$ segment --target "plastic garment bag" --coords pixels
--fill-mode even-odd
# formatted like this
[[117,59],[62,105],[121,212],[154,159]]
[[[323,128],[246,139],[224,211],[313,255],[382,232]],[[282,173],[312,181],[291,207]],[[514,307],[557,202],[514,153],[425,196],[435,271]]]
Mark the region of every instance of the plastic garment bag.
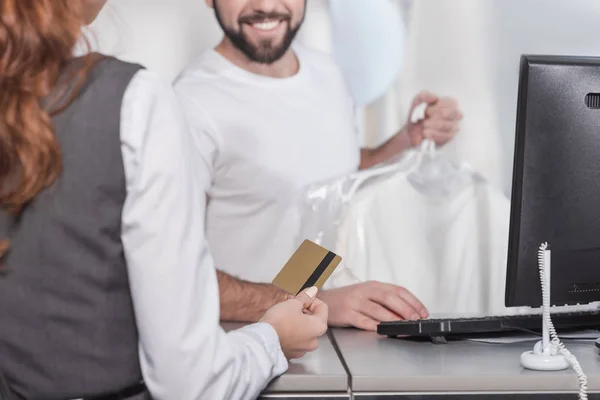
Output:
[[331,288],[371,280],[375,280],[404,286],[424,302],[432,314],[461,314],[506,313],[503,305],[509,216],[509,200],[477,174],[465,163],[454,163],[435,151],[434,144],[426,140],[419,148],[408,151],[401,157],[387,164],[310,187],[303,200],[303,224],[299,239],[311,239],[342,255],[343,262],[333,274],[326,287]]
[[474,180],[480,180],[479,176],[472,170],[469,164],[465,163],[456,163],[449,160],[436,152],[435,144],[430,140],[424,140],[418,153],[418,161],[411,171],[407,173],[407,179],[416,190],[425,195],[432,196],[449,196],[469,184]]
[[435,146],[431,140],[425,140],[418,149],[409,150],[403,155],[372,168],[311,185],[306,190],[300,205],[303,218],[302,230],[299,235],[299,243],[308,238],[326,247],[331,248],[335,247],[337,241],[336,230],[347,206],[352,202],[357,194],[378,183],[399,176],[407,178],[415,188],[425,194],[442,193],[450,193],[473,178],[473,173],[467,164],[457,165],[442,158],[435,153]]

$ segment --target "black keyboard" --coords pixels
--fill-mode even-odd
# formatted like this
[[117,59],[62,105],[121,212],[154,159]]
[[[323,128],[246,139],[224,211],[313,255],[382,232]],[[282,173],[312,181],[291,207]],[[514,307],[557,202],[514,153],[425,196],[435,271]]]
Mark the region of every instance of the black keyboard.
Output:
[[[492,333],[514,331],[522,331],[540,333],[542,328],[542,314],[532,315],[493,316],[470,318],[446,318],[428,319],[416,321],[401,321],[383,322],[378,325],[377,331],[380,335],[393,336],[427,336],[432,337],[467,336],[471,334]],[[552,322],[557,330],[588,329],[600,329],[600,310],[598,311],[562,312],[552,314]]]

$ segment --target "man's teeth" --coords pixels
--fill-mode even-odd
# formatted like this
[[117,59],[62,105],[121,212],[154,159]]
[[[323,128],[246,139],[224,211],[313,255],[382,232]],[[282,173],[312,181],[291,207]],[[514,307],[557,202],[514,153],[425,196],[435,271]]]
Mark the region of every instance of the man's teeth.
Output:
[[276,28],[280,21],[278,20],[273,20],[269,21],[264,21],[251,24],[254,28],[265,31],[271,30],[275,28]]

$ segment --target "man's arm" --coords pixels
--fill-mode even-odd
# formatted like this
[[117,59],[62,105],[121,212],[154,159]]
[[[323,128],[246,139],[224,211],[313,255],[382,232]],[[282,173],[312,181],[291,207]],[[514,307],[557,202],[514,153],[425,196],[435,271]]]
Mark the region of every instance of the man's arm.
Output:
[[405,126],[402,130],[380,146],[376,148],[365,148],[361,149],[361,156],[359,169],[361,170],[370,168],[387,160],[402,152],[407,150],[414,146],[407,132],[407,127]]
[[257,322],[262,318],[267,309],[278,303],[292,297],[274,285],[268,284],[247,282],[234,277],[224,272],[217,270],[217,276],[219,285],[220,299],[220,315],[221,321],[250,322]]

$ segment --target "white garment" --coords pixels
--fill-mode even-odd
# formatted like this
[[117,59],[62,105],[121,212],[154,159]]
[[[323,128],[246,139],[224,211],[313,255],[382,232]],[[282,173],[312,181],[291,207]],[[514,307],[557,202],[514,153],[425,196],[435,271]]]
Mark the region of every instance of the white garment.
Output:
[[269,381],[287,369],[287,362],[281,350],[276,332],[270,325],[261,323],[227,334],[220,328],[218,289],[214,266],[204,239],[205,189],[210,183],[209,171],[202,163],[192,157],[189,131],[172,88],[150,72],[140,70],[131,82],[123,98],[121,128],[121,144],[127,181],[127,196],[122,219],[122,235],[140,341],[140,358],[144,379],[154,399],[194,400],[199,399],[255,399]]
[[344,258],[344,265],[332,280],[336,285],[352,283],[348,277],[360,282],[375,280],[404,286],[421,300],[432,315],[498,313],[505,313],[503,307],[507,253],[510,202],[503,194],[475,175],[446,196],[433,196],[416,189],[407,177],[406,172],[402,171],[358,192],[346,209],[339,231],[336,251]]
[[293,46],[300,62],[300,70],[295,76],[282,79],[253,74],[234,65],[215,51],[206,53],[188,67],[175,85],[191,123],[196,146],[211,170],[213,182],[207,212],[207,235],[217,268],[246,280],[271,282],[297,247],[296,237],[300,226],[300,214],[297,206],[300,192],[306,185],[358,170],[360,153],[353,112],[353,102],[338,68],[327,55],[299,46]]

